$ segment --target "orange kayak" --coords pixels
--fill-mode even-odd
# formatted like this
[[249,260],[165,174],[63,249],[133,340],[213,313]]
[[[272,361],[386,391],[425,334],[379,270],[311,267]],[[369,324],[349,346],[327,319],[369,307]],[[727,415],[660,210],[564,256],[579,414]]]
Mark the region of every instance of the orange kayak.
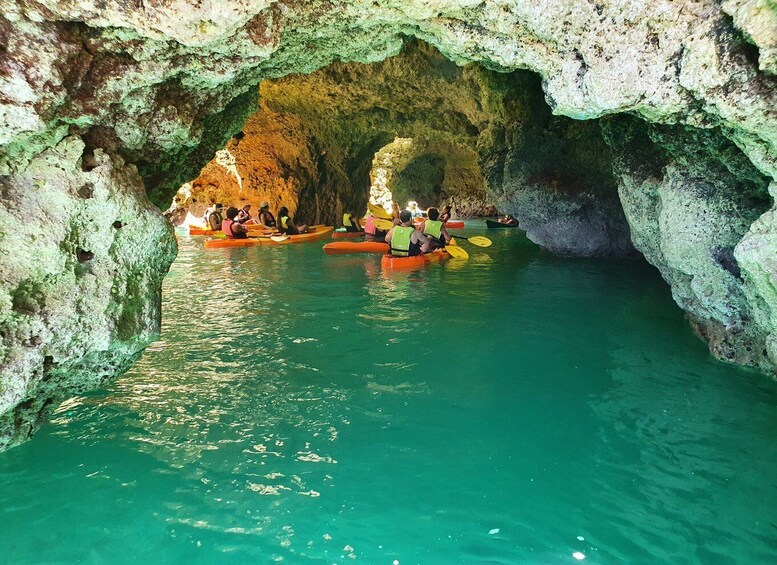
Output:
[[382,258],[381,263],[381,267],[386,270],[413,269],[423,267],[430,263],[445,260],[451,256],[443,249],[438,249],[430,253],[409,257],[396,257],[386,253]]
[[225,239],[213,239],[205,241],[204,246],[206,249],[223,248],[228,248],[249,247],[263,244],[263,238],[257,238],[235,239],[223,238]]
[[347,239],[358,238],[364,236],[364,231],[352,232],[342,232],[336,231],[332,233],[332,239]]
[[213,239],[205,241],[204,246],[206,249],[248,247],[260,245],[263,246],[273,246],[316,241],[328,237],[332,231],[334,227],[320,226],[316,226],[314,232],[290,236],[281,241],[274,241],[268,236],[250,236],[245,239]]
[[329,237],[334,230],[334,226],[311,226],[315,230],[310,233],[289,236],[285,241],[276,242],[268,238],[262,238],[262,246],[266,245],[273,246],[316,241]]
[[382,254],[388,253],[389,247],[388,243],[374,242],[355,242],[344,241],[340,242],[334,242],[324,245],[323,249],[325,253],[329,255],[342,254],[371,253]]
[[[214,230],[207,228],[189,226],[189,236],[209,236],[221,233],[223,232],[220,230]],[[261,233],[268,232],[267,228],[263,226],[259,225],[245,225],[249,233],[253,233],[257,232]]]

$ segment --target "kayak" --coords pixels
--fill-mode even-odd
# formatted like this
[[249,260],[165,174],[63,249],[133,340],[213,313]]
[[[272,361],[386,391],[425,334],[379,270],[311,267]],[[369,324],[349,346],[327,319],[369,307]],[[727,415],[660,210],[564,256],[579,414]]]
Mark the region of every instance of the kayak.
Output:
[[290,236],[286,239],[282,241],[274,241],[268,238],[262,238],[262,246],[266,245],[273,246],[290,244],[303,243],[321,240],[330,236],[334,229],[333,226],[311,226],[314,230],[313,232]]
[[486,219],[486,224],[488,228],[496,229],[509,228],[515,228],[519,227],[518,223],[512,224],[507,224],[494,220]]
[[[209,236],[224,233],[220,230],[213,230],[209,228],[197,227],[193,226],[189,226],[189,236]],[[265,227],[261,225],[256,225],[250,224],[245,226],[249,233],[254,233],[258,232],[262,233],[268,231]]]
[[330,235],[333,230],[332,226],[316,226],[314,232],[289,236],[281,241],[274,241],[268,236],[256,236],[243,239],[213,239],[205,241],[204,245],[206,249],[221,248],[229,248],[248,247],[260,245],[263,246],[274,246],[310,242],[323,239]]
[[235,239],[230,239],[226,238],[222,239],[214,239],[204,241],[204,246],[206,249],[223,248],[229,248],[248,247],[262,245],[264,238],[257,238]]
[[342,254],[370,253],[383,254],[387,253],[389,249],[388,243],[374,242],[344,242],[335,242],[329,243],[323,246],[324,252],[329,255]]
[[349,239],[358,238],[364,236],[364,231],[351,232],[343,231],[335,231],[331,234],[333,239]]
[[422,267],[430,263],[445,260],[451,256],[443,249],[438,249],[433,252],[409,257],[396,257],[386,253],[381,260],[381,267],[386,270],[413,269]]
[[[449,220],[443,225],[448,229],[464,229],[465,225],[464,226],[464,221],[460,220]],[[422,218],[414,220],[415,224],[419,224],[423,222],[426,218]]]

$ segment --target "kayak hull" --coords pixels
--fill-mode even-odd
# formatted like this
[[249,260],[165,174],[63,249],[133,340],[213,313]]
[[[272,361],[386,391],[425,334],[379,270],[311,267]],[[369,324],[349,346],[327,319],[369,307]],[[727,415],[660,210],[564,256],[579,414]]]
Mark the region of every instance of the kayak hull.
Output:
[[365,235],[364,231],[352,232],[341,232],[335,231],[331,234],[333,239],[352,239],[362,237]]
[[331,255],[352,254],[365,253],[384,254],[388,252],[390,246],[386,243],[376,242],[334,242],[324,245],[323,249],[326,254]]
[[517,228],[520,226],[517,224],[506,224],[498,221],[486,219],[486,224],[488,228],[495,229],[502,229]]
[[[207,228],[189,226],[189,236],[210,236],[223,233],[221,230],[214,230]],[[259,225],[246,225],[249,234],[258,233],[263,233],[268,232],[267,228],[263,226]]]
[[314,232],[290,236],[281,241],[274,241],[268,236],[263,236],[251,237],[244,239],[214,239],[205,241],[204,245],[205,249],[250,247],[259,245],[264,246],[273,246],[303,243],[321,240],[330,236],[333,230],[333,226],[317,226]]
[[275,246],[280,245],[306,243],[309,242],[318,241],[330,237],[334,229],[334,226],[314,226],[314,232],[290,236],[286,239],[282,241],[274,241],[268,238],[262,239],[262,245]]
[[421,268],[431,263],[441,261],[449,258],[451,256],[443,249],[439,249],[430,253],[409,257],[398,257],[388,254],[383,255],[381,262],[381,266],[383,270],[400,270]]
[[[443,225],[447,229],[464,229],[465,225],[463,220],[449,220]],[[414,222],[417,226],[418,225],[424,222],[424,218],[419,219]]]

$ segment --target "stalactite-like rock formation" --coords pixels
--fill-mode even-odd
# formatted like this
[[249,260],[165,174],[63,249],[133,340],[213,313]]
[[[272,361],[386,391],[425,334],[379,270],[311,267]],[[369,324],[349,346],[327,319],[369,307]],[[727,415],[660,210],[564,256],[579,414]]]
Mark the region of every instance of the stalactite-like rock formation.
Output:
[[[322,1],[120,2],[0,0],[0,213],[3,219],[0,243],[0,447],[28,437],[58,398],[120,373],[158,332],[160,281],[174,255],[171,231],[146,198],[165,208],[182,183],[192,180],[256,110],[260,81],[313,72],[331,63],[374,63],[398,54],[407,37],[422,39],[455,64],[480,66],[456,68],[441,59],[437,73],[453,90],[478,85],[455,128],[458,142],[475,151],[490,197],[524,220],[530,237],[560,254],[630,254],[632,245],[661,270],[692,323],[718,356],[772,371],[777,364],[777,232],[773,200],[777,192],[776,13],[772,3],[756,0],[573,1],[552,3],[457,0]],[[293,156],[315,173],[304,184],[334,186],[341,173],[353,188],[368,178],[373,154],[392,139],[383,123],[421,124],[418,113],[405,117],[398,106],[378,109],[365,100],[377,128],[372,136],[331,130],[338,154],[310,143],[280,152],[280,166]],[[300,188],[298,214],[312,216],[363,197],[347,187],[322,200]],[[272,112],[306,117],[299,128],[325,127],[311,119],[322,102],[290,92],[282,107],[267,106]],[[397,65],[392,78],[402,81],[407,69]],[[427,113],[444,106],[431,99]]]

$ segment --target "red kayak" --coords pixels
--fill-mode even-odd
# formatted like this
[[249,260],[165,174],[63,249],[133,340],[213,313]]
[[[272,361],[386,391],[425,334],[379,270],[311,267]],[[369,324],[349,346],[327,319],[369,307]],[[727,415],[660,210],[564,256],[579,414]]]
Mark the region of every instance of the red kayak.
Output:
[[382,258],[381,263],[381,267],[385,270],[413,269],[423,267],[430,263],[445,260],[451,256],[443,249],[438,249],[432,252],[409,257],[397,257],[386,253]]
[[[464,229],[465,225],[463,220],[450,220],[445,222],[444,226],[448,229]],[[415,219],[414,222],[415,224],[419,224],[423,222],[426,218]]]
[[364,231],[350,232],[335,231],[331,234],[333,239],[351,239],[365,236]]
[[324,253],[331,255],[342,254],[372,253],[379,254],[384,254],[388,252],[390,246],[386,243],[378,242],[352,242],[344,241],[342,242],[335,242],[329,243],[323,246]]

